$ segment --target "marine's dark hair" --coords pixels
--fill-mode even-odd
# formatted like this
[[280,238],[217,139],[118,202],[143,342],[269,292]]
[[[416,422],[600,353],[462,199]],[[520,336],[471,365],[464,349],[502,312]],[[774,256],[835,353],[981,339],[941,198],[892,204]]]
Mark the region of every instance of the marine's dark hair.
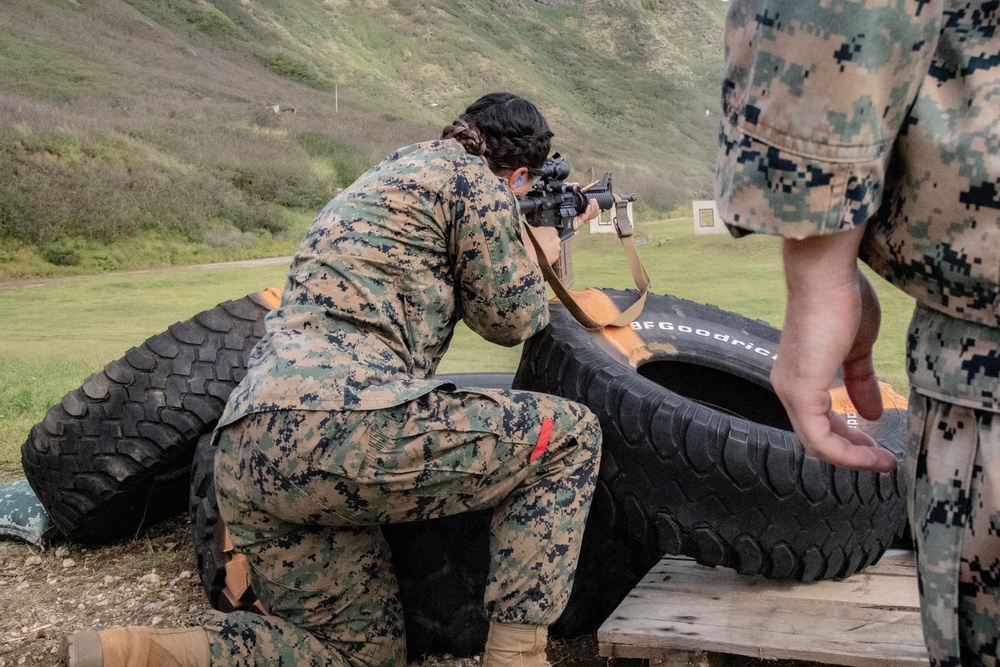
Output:
[[455,122],[443,129],[442,139],[454,138],[462,144],[468,153],[484,157],[494,172],[516,169],[523,166],[533,169],[542,167],[550,151],[553,134],[541,113],[531,102],[511,93],[498,92],[485,95],[468,107]]

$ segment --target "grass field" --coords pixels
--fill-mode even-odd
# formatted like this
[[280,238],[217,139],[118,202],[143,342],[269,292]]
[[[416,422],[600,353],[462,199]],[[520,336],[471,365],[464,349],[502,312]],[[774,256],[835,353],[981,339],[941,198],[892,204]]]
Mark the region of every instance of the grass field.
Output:
[[[0,324],[0,481],[22,476],[19,449],[31,426],[42,418],[46,410],[91,374],[152,335],[219,302],[270,287],[282,287],[286,265],[270,264],[261,266],[194,267],[121,274],[113,273],[34,283],[0,283],[0,308],[5,315]],[[641,225],[639,231],[652,240],[638,248],[653,282],[653,292],[708,303],[780,326],[784,312],[783,284],[776,238],[751,236],[737,241],[728,236],[694,237],[690,217]],[[905,395],[907,387],[903,363],[903,344],[912,301],[878,278],[873,279],[883,304],[883,330],[875,353],[879,376]],[[574,240],[575,289],[590,286],[632,288],[626,261],[615,236],[582,234]],[[504,371],[515,369],[520,350],[494,347],[461,327],[439,370],[443,372]]]
[[558,2],[410,0],[276,0],[106,0],[99,2],[6,0],[0,13],[0,280],[145,269],[261,257],[286,252],[296,222],[397,147],[434,137],[481,94],[502,89],[521,94],[539,105],[556,135],[554,147],[578,169],[613,170],[617,182],[643,194],[636,207],[651,219],[710,195],[717,143],[724,4],[717,0]]

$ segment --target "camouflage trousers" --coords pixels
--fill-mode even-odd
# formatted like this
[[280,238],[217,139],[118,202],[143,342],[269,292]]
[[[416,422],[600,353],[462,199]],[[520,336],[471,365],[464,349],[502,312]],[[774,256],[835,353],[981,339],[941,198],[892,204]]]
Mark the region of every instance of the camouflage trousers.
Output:
[[234,546],[248,557],[253,588],[270,615],[262,616],[247,612],[210,613],[202,624],[209,632],[213,662],[229,665],[404,665],[406,660],[403,617],[390,551],[378,525],[427,519],[492,507],[490,562],[485,603],[492,620],[547,625],[558,617],[568,600],[599,462],[600,429],[595,417],[584,406],[543,394],[493,390],[436,391],[403,405],[375,411],[320,412],[290,410],[252,414],[220,430],[215,473],[220,513],[228,526]]
[[940,667],[958,667],[962,665],[998,665],[1000,635],[1000,414],[956,405],[912,392],[910,396],[908,468],[910,522],[916,542],[922,621],[931,664]]

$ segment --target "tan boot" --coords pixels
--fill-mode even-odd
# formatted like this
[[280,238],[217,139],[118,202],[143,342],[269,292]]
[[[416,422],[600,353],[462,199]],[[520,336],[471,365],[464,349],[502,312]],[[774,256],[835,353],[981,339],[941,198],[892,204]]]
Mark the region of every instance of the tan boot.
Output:
[[68,667],[210,667],[210,653],[207,633],[201,628],[157,629],[133,626],[110,629],[98,632],[88,631],[73,634],[63,639],[63,662]]
[[491,621],[483,659],[483,667],[548,667],[545,650],[547,642],[547,627],[531,625],[500,623]]

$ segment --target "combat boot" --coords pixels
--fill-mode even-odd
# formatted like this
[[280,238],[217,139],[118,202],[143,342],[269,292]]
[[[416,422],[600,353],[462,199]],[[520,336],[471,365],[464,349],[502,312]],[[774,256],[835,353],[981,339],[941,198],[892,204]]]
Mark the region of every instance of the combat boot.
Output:
[[500,623],[491,621],[483,659],[483,667],[548,667],[545,649],[547,642],[547,627],[531,625]]
[[73,634],[63,639],[63,664],[69,667],[210,667],[208,634],[200,627],[169,629],[157,629],[146,627],[132,626],[108,629],[99,632],[87,631]]

